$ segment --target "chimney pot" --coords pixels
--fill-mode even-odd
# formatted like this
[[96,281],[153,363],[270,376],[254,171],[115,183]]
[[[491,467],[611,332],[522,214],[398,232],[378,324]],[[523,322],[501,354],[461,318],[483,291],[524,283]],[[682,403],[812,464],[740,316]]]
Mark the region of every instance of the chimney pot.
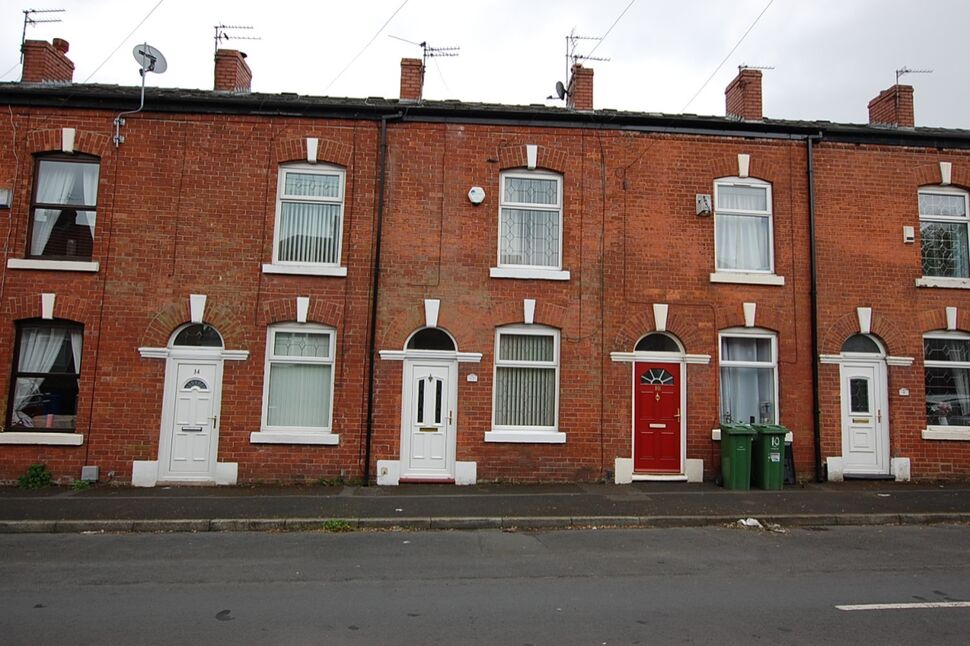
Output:
[[762,88],[762,71],[753,69],[742,68],[725,90],[726,116],[748,121],[763,121]]
[[567,93],[567,107],[577,110],[590,111],[594,109],[593,104],[593,78],[594,72],[592,69],[583,67],[581,64],[575,63],[571,69],[571,76]]
[[421,59],[407,58],[402,58],[401,63],[400,91],[399,98],[403,101],[418,101],[422,100],[423,91],[424,69],[423,61]]
[[26,83],[45,84],[64,84],[71,83],[73,79],[74,63],[66,56],[69,46],[67,41],[60,39],[54,39],[53,44],[40,40],[25,40],[22,48],[23,64],[21,82]]
[[236,50],[218,49],[215,56],[214,87],[216,91],[239,93],[247,93],[251,91],[252,72],[246,61],[246,54]]
[[915,126],[913,91],[913,86],[896,84],[883,91],[868,103],[869,119],[870,125],[878,125],[902,128],[911,128]]

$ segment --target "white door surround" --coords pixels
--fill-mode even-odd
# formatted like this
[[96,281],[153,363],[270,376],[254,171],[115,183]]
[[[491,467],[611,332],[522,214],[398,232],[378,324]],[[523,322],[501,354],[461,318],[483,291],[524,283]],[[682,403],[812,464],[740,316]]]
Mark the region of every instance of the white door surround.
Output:
[[400,479],[409,480],[454,482],[457,429],[457,381],[458,369],[456,360],[405,359],[403,369],[401,428]]
[[842,438],[842,468],[844,476],[888,476],[891,472],[887,373],[885,358],[881,357],[875,358],[853,358],[840,363],[841,420]]

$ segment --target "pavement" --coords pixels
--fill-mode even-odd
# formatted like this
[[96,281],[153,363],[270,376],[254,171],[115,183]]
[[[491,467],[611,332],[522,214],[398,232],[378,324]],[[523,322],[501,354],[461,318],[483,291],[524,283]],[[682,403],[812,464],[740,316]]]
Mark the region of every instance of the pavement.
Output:
[[449,485],[355,486],[314,486],[160,487],[145,489],[100,484],[82,492],[60,486],[33,491],[0,486],[0,533],[211,531],[402,529],[538,529],[608,527],[674,527],[724,525],[748,518],[784,526],[876,525],[970,522],[970,483],[900,483],[880,481],[849,481],[842,483],[811,483],[785,487],[782,491],[730,491],[709,483],[642,482],[629,485],[591,484],[523,485],[487,484],[463,487]]

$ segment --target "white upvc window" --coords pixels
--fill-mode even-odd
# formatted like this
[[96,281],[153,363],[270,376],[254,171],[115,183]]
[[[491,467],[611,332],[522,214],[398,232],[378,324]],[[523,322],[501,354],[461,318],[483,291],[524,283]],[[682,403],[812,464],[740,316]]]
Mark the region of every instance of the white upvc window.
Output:
[[558,330],[534,325],[516,325],[497,328],[496,335],[495,370],[493,385],[493,430],[500,432],[542,432],[555,433],[558,427],[559,371],[560,334]]
[[272,265],[265,265],[263,270],[269,273],[302,273],[336,275],[346,275],[346,270],[340,267],[345,189],[345,171],[338,167],[321,164],[300,163],[280,165],[278,182]]
[[960,332],[935,332],[924,335],[924,350],[925,404],[927,423],[928,427],[961,427],[970,434],[970,335]]
[[778,423],[777,336],[770,332],[745,328],[733,328],[722,331],[719,336],[720,396],[720,416],[722,421],[748,423],[753,419],[755,423]]
[[922,275],[926,277],[957,278],[970,279],[970,243],[968,211],[968,195],[965,191],[948,187],[933,187],[919,190],[919,207]]
[[560,270],[562,266],[562,176],[541,171],[512,171],[502,173],[499,223],[498,268],[508,267],[531,268],[545,270]]
[[717,272],[739,272],[769,274],[774,273],[773,240],[772,196],[770,184],[757,180],[737,178],[724,178],[716,181],[714,186],[715,214],[715,267]]
[[263,400],[262,430],[266,433],[309,434],[327,434],[331,433],[335,342],[335,331],[321,325],[292,323],[271,326],[268,330]]

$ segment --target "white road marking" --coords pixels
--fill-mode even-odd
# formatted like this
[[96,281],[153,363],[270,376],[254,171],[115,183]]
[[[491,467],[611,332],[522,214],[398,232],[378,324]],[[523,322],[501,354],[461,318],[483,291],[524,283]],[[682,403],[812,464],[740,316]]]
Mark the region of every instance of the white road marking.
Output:
[[835,605],[836,608],[843,611],[860,611],[883,610],[914,609],[949,608],[961,608],[970,607],[970,601],[953,601],[951,602],[921,602],[911,603],[877,604],[843,605]]

